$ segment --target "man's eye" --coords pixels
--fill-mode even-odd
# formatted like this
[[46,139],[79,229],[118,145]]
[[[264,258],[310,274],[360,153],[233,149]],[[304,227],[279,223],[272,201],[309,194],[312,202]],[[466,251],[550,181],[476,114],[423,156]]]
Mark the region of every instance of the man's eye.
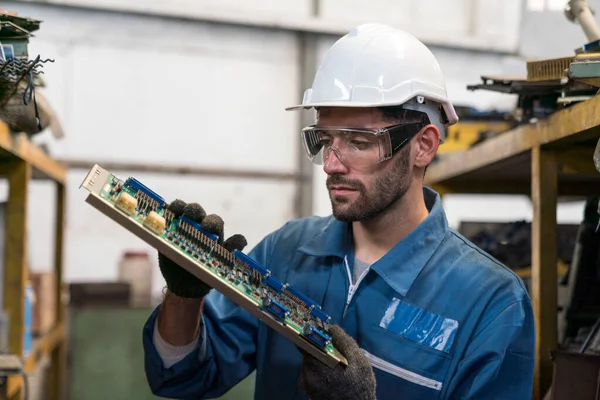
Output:
[[370,143],[369,142],[361,141],[357,141],[355,140],[351,142],[352,146],[353,146],[358,149],[365,149],[369,147]]

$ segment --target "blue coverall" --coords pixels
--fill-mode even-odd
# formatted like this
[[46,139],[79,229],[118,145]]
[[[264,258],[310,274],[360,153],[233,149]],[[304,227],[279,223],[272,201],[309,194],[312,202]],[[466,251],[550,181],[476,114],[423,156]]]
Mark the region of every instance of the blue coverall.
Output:
[[[374,264],[362,280],[353,285],[350,279],[354,256],[350,226],[331,217],[312,217],[291,221],[265,238],[250,252],[250,256],[271,270],[274,276],[293,285],[321,305],[331,318],[356,340],[372,363],[377,381],[377,398],[382,400],[479,399],[525,400],[531,398],[534,366],[535,331],[531,301],[522,282],[514,273],[480,250],[448,226],[439,195],[427,187],[423,189],[430,214],[419,226]],[[152,313],[143,329],[146,375],[153,393],[160,396],[184,399],[218,398],[256,369],[256,399],[306,399],[297,386],[302,357],[293,343],[262,323],[214,289],[206,298],[198,348],[181,361],[169,368],[164,368],[152,340],[158,308]]]

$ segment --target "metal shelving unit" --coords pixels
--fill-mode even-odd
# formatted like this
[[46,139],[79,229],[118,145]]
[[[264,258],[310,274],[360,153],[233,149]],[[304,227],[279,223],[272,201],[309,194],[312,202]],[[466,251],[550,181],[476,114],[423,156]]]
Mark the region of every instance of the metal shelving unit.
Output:
[[[65,221],[65,192],[67,171],[65,167],[51,158],[28,139],[26,135],[11,133],[7,125],[0,121],[0,178],[8,178],[9,194],[6,213],[4,271],[4,307],[9,319],[9,348],[12,354],[22,355],[23,351],[24,326],[25,288],[28,274],[27,263],[28,245],[27,241],[28,187],[31,181],[37,179],[52,180],[56,185],[56,210],[54,269],[55,278],[56,320],[55,326],[43,336],[34,339],[31,353],[25,360],[25,373],[32,373],[43,354],[51,357],[47,392],[51,399],[58,400],[62,398],[63,374],[66,369],[66,337],[65,314],[62,298],[64,225]],[[20,399],[23,394],[23,377],[11,375],[0,391],[0,399]]]
[[493,137],[465,151],[447,154],[438,163],[429,166],[424,183],[443,194],[457,193],[466,194],[520,194],[530,196],[533,204],[531,290],[535,316],[537,335],[536,364],[533,399],[541,399],[551,385],[553,366],[549,351],[557,346],[557,253],[556,210],[559,197],[586,196],[600,194],[600,175],[593,165],[593,153],[600,134],[600,95],[586,101],[561,110],[538,122],[521,126]]

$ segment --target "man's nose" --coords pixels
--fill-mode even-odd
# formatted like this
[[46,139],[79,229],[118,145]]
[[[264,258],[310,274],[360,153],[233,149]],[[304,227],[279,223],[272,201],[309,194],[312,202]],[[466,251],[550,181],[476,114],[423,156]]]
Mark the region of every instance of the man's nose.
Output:
[[340,159],[337,149],[332,147],[324,149],[325,153],[325,160],[323,168],[325,173],[330,175],[337,174],[344,174],[348,172],[348,168],[344,165]]

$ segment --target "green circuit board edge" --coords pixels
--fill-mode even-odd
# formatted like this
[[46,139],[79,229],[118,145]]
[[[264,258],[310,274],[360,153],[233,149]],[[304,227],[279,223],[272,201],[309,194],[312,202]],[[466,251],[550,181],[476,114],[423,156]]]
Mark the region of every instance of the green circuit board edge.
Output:
[[173,245],[178,251],[197,265],[213,274],[224,284],[232,288],[249,300],[263,312],[269,314],[283,324],[288,326],[319,350],[337,359],[345,361],[344,357],[335,349],[327,332],[330,318],[319,305],[292,286],[275,278],[267,268],[261,265],[241,251],[230,252],[218,244],[216,235],[203,231],[200,225],[184,216],[177,218],[167,209],[168,203],[160,196],[133,177],[122,179],[96,165],[89,173],[87,178],[88,182],[91,175],[101,170],[106,175],[100,190],[94,190],[101,198],[151,232]]

